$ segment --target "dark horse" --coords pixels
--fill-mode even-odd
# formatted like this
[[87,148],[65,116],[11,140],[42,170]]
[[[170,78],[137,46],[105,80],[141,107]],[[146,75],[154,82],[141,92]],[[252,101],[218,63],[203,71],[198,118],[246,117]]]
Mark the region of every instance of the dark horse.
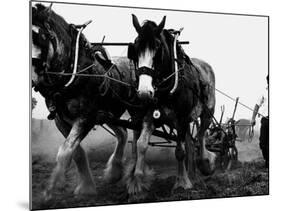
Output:
[[[37,92],[38,90],[46,100],[47,107],[54,113],[55,122],[57,127],[66,139],[63,144],[59,147],[56,160],[57,164],[52,173],[49,184],[45,192],[45,198],[49,199],[52,195],[54,189],[64,176],[65,172],[73,159],[76,163],[79,175],[79,181],[74,193],[77,194],[96,194],[96,187],[93,178],[90,172],[89,165],[86,154],[80,143],[92,128],[97,124],[102,124],[106,122],[116,135],[118,140],[115,149],[108,162],[105,171],[105,177],[108,181],[113,182],[119,180],[122,176],[122,159],[127,137],[127,132],[124,128],[112,125],[108,120],[112,117],[119,118],[125,111],[126,107],[123,102],[129,102],[134,94],[130,84],[132,80],[131,73],[128,68],[130,66],[126,62],[120,60],[118,64],[113,64],[110,60],[106,59],[106,55],[103,48],[91,45],[82,34],[78,42],[79,50],[77,64],[77,75],[73,75],[72,70],[75,65],[74,59],[76,48],[76,40],[78,33],[77,26],[67,23],[62,17],[58,15],[50,8],[37,3],[32,9],[32,85]],[[96,77],[89,77],[91,75]]]
[[[177,130],[177,145],[175,151],[175,155],[178,162],[178,172],[176,182],[173,188],[182,188],[187,189],[192,188],[195,175],[195,155],[194,145],[191,134],[189,123],[200,118],[200,128],[197,135],[201,146],[199,152],[200,157],[199,168],[204,174],[211,174],[214,170],[216,157],[214,153],[207,151],[204,141],[204,134],[212,120],[215,106],[215,77],[211,66],[199,59],[190,59],[184,52],[180,45],[176,43],[176,52],[174,52],[173,47],[176,31],[164,29],[165,21],[165,16],[159,25],[153,22],[148,20],[141,26],[138,21],[137,17],[133,14],[133,23],[138,35],[134,42],[128,49],[128,57],[135,62],[136,76],[138,84],[138,95],[140,99],[146,102],[150,102],[150,106],[144,119],[143,126],[139,139],[135,144],[135,150],[137,155],[130,171],[130,180],[128,180],[128,191],[133,195],[142,195],[142,193],[149,189],[150,184],[148,177],[150,173],[145,162],[145,154],[147,150],[149,141],[153,130],[163,124],[165,124]],[[174,82],[176,65],[178,65],[178,82]],[[175,54],[178,56],[175,61]]]

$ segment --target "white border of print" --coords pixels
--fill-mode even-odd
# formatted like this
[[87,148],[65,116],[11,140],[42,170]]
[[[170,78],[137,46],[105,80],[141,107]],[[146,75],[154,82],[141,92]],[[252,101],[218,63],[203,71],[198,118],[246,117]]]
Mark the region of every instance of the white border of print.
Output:
[[[28,34],[29,14],[28,10],[29,4],[27,0],[2,1],[1,24],[1,39],[4,45],[1,46],[1,81],[0,85],[1,95],[1,151],[0,155],[1,167],[1,172],[0,177],[1,184],[0,188],[1,210],[28,210],[29,168],[29,148],[28,144],[29,134],[29,83]],[[116,210],[128,211],[132,209],[139,211],[144,209],[179,210],[208,210],[210,209],[235,211],[249,209],[257,211],[271,209],[274,207],[280,207],[279,197],[280,183],[280,157],[278,152],[281,148],[281,143],[278,132],[280,122],[278,120],[278,111],[280,107],[280,96],[277,91],[280,90],[280,74],[281,70],[279,49],[281,45],[280,21],[281,17],[280,8],[277,1],[269,0],[254,1],[248,0],[214,0],[210,1],[206,0],[153,0],[144,0],[140,1],[136,0],[82,0],[66,0],[67,2],[97,4],[144,7],[188,10],[246,14],[270,15],[270,81],[271,101],[270,105],[271,125],[270,148],[271,156],[270,189],[270,196],[263,196],[189,201],[157,203],[147,204],[96,207],[93,209],[102,210]],[[69,209],[69,211],[88,210],[93,208],[81,208]]]

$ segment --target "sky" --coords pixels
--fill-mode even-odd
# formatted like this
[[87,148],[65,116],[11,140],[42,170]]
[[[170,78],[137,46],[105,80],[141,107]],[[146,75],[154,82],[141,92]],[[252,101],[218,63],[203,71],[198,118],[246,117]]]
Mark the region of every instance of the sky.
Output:
[[[170,28],[177,29],[184,27],[179,39],[181,41],[189,41],[190,45],[184,45],[183,48],[188,56],[199,58],[209,63],[213,68],[216,78],[216,88],[224,92],[234,98],[239,97],[240,102],[253,108],[265,92],[266,84],[266,77],[268,73],[268,21],[266,17],[214,14],[191,12],[167,11],[159,10],[107,7],[99,6],[81,5],[54,3],[52,9],[58,14],[65,18],[68,23],[81,24],[89,20],[94,20],[83,32],[87,39],[91,42],[100,42],[105,34],[105,42],[132,42],[137,35],[133,26],[131,14],[135,14],[138,18],[140,23],[147,19],[154,21],[158,24],[166,14],[166,23],[165,28]],[[221,113],[220,106],[225,104],[225,118],[232,116],[235,103],[218,92],[216,92],[216,107],[215,116],[219,119]],[[46,118],[48,114],[43,98],[39,94],[32,91],[32,96],[36,98],[38,103],[32,114],[34,118]],[[246,118],[251,118],[252,112],[238,104],[235,119]],[[107,47],[111,56],[126,56],[127,52],[127,47],[116,47]]]

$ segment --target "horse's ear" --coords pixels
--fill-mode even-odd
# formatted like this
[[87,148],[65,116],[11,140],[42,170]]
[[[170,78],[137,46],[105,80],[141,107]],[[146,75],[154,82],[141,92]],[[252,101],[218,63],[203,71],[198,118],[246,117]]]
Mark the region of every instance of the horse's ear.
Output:
[[160,34],[164,28],[166,19],[166,16],[164,16],[162,20],[158,26],[157,29],[157,34]]
[[38,10],[34,7],[32,7],[32,14],[33,16],[36,12]]
[[130,60],[136,61],[137,60],[137,56],[135,48],[133,43],[129,43],[128,47],[127,56]]
[[140,32],[141,30],[141,27],[137,18],[134,14],[132,14],[132,18],[134,27],[139,35]]
[[50,14],[52,10],[51,10],[53,3],[51,3],[49,7],[47,7],[45,11],[50,15]]

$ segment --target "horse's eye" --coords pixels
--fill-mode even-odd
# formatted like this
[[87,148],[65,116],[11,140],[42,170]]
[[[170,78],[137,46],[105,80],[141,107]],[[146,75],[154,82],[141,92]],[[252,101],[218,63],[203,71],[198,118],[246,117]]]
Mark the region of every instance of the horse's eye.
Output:
[[44,24],[48,31],[49,29],[50,31],[50,27],[49,23],[45,22],[47,23],[44,23]]
[[156,39],[155,42],[155,48],[158,49],[159,48],[161,44],[160,40]]
[[42,39],[45,40],[46,40],[46,35],[42,33],[41,36]]

